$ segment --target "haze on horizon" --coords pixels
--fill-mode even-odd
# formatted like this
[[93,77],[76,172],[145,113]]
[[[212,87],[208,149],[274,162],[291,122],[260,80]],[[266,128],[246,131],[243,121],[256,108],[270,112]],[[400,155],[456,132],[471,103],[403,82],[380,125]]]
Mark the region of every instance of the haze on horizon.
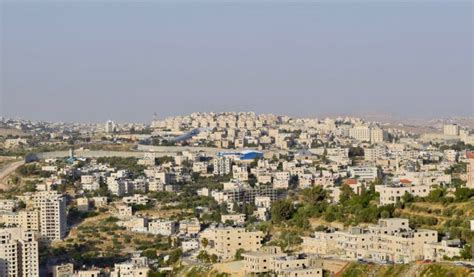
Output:
[[388,114],[403,117],[474,116],[473,59],[473,3],[469,1],[460,2],[444,1],[384,2],[303,2],[295,3],[203,2],[181,1],[177,3],[154,1],[13,1],[1,1],[0,116],[56,121],[98,122],[108,120],[150,122],[155,112],[161,117],[203,111],[250,111],[301,116],[318,116],[326,114]]

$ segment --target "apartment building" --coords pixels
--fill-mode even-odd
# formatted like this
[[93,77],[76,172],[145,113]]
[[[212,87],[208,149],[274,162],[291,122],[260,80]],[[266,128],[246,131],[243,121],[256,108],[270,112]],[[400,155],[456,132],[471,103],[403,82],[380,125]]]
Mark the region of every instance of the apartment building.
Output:
[[176,233],[179,229],[179,227],[176,221],[166,220],[160,220],[156,221],[152,221],[148,223],[148,232],[154,234],[166,236],[169,236]]
[[378,143],[382,143],[385,140],[386,134],[381,128],[371,128],[370,131],[370,142],[374,144]]
[[431,185],[414,185],[410,183],[403,183],[401,182],[397,184],[385,185],[379,185],[375,186],[375,191],[380,194],[380,205],[394,204],[400,201],[405,194],[408,193],[414,196],[425,197],[430,193],[431,189]]
[[443,127],[443,131],[444,135],[455,136],[459,136],[460,132],[460,130],[459,125],[455,124],[445,124]]
[[227,175],[231,173],[231,165],[232,163],[230,158],[226,157],[215,157],[213,163],[214,167],[213,171],[214,175],[221,175],[219,176]]
[[199,233],[201,229],[201,225],[198,219],[197,218],[193,218],[191,219],[185,220],[181,220],[179,223],[179,232],[180,234],[191,235],[195,235]]
[[54,191],[47,191],[43,192],[38,192],[33,195],[33,201],[35,209],[39,210],[39,225],[41,237],[44,239],[51,240],[51,241],[63,239],[66,235],[67,229],[67,222],[66,201],[62,195]]
[[472,189],[474,189],[474,152],[470,151],[468,151],[466,155],[467,155],[468,160],[467,169],[467,182],[466,186]]
[[377,146],[376,147],[370,148],[365,148],[364,151],[364,158],[366,161],[370,161],[374,162],[380,159],[386,155],[387,151],[385,147]]
[[229,221],[234,223],[235,224],[243,224],[245,223],[246,215],[244,214],[229,214],[225,215],[221,215],[221,222],[224,223],[228,222]]
[[445,257],[460,257],[461,253],[462,247],[460,240],[443,240],[438,243],[430,243],[424,245],[424,260],[441,261]]
[[233,165],[232,168],[232,175],[235,180],[244,182],[247,181],[248,181],[248,175],[249,177],[247,166],[243,164],[241,165]]
[[314,266],[314,260],[308,257],[300,255],[292,256],[282,252],[280,248],[275,246],[262,247],[259,251],[253,252],[249,252],[242,254],[244,261],[244,269],[246,275],[258,275],[272,272],[276,274],[276,276],[323,276],[323,268]]
[[205,238],[208,242],[205,248],[201,243],[202,249],[208,252],[209,255],[216,254],[221,261],[228,261],[234,259],[237,250],[242,249],[245,251],[256,251],[260,249],[264,234],[262,231],[249,231],[242,227],[225,227],[219,226],[217,227],[211,227],[203,231],[200,235],[200,242]]
[[213,191],[211,194],[214,199],[219,203],[227,202],[228,203],[237,203],[241,204],[248,203],[254,203],[257,196],[261,196],[268,197],[273,201],[277,200],[278,196],[278,191],[271,185],[263,185],[259,184],[254,187],[251,187],[247,185],[237,184],[233,187],[229,188],[224,187],[223,191]]
[[339,255],[340,257],[352,259],[366,259],[381,262],[387,262],[406,263],[425,258],[424,245],[428,244],[437,243],[438,235],[436,231],[420,229],[414,230],[410,228],[408,219],[396,218],[391,219],[380,219],[378,225],[372,225],[367,228],[353,227],[345,231],[340,231],[332,230],[320,232],[315,232],[313,237],[303,237],[303,249],[305,253],[312,253],[322,255]]
[[29,231],[25,231],[20,228],[4,228],[0,230],[0,276],[12,276],[35,277],[39,276],[39,257],[37,236],[36,236],[35,232]]
[[379,177],[379,173],[377,167],[363,166],[349,166],[347,170],[348,170],[349,175],[353,178],[357,178],[357,179],[370,181],[374,180]]
[[371,138],[371,131],[369,127],[365,126],[358,126],[351,128],[349,131],[349,136],[359,141],[363,141],[370,142]]

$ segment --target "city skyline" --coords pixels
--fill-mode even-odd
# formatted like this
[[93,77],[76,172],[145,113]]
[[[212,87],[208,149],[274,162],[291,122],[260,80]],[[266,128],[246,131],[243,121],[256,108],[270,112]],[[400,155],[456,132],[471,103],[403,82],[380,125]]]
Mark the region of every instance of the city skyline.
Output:
[[348,3],[343,5],[324,3],[188,3],[143,2],[139,3],[111,2],[24,2],[4,1],[2,21],[2,76],[0,116],[60,121],[99,122],[107,120],[149,122],[155,112],[161,117],[200,111],[250,111],[305,116],[376,113],[407,117],[427,117],[472,116],[474,104],[472,82],[472,2],[442,3]]

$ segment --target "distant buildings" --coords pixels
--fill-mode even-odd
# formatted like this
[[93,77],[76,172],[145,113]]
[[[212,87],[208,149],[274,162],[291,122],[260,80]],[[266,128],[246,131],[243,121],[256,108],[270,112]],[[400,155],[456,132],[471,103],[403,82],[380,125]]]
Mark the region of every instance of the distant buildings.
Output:
[[114,121],[108,120],[105,124],[105,132],[108,133],[114,133],[116,130],[116,123]]
[[447,124],[443,126],[443,131],[444,135],[457,136],[461,135],[460,134],[460,127],[456,124]]
[[470,151],[468,151],[467,154],[468,161],[467,168],[467,187],[474,189],[474,152]]
[[359,141],[362,141],[374,143],[380,143],[384,141],[385,137],[385,132],[380,128],[373,128],[366,126],[358,126],[351,128],[349,131],[349,136]]

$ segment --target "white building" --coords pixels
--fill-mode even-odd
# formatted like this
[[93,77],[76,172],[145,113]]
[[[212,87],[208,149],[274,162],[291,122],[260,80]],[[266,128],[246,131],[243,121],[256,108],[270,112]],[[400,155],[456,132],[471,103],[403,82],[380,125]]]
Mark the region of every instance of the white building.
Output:
[[148,223],[148,232],[154,234],[166,236],[169,236],[173,234],[177,233],[179,227],[176,221],[167,220],[165,221],[160,220],[158,221],[152,221]]
[[467,152],[468,163],[467,166],[467,182],[466,186],[472,189],[474,189],[474,152]]
[[361,166],[349,166],[348,168],[348,172],[351,178],[357,178],[361,180],[365,180],[370,181],[374,180],[379,177],[377,167]]
[[33,199],[34,207],[39,210],[40,233],[42,238],[54,241],[55,240],[61,240],[65,237],[67,230],[67,222],[66,201],[63,196],[55,191],[45,191],[43,192],[38,192],[33,195]]
[[214,175],[221,175],[219,176],[227,175],[231,173],[231,159],[230,159],[226,157],[216,157],[214,160]]
[[116,123],[114,121],[108,120],[105,124],[105,132],[108,133],[112,133],[116,131]]
[[35,232],[28,231],[24,231],[20,228],[5,228],[0,230],[0,276],[16,276],[35,277],[39,276],[39,257],[37,237],[36,237]]
[[458,125],[456,124],[447,124],[443,126],[443,133],[446,135],[455,136],[459,136],[460,132],[460,129]]
[[375,186],[375,191],[380,194],[380,205],[394,204],[400,201],[405,194],[408,193],[414,196],[425,197],[430,193],[431,189],[431,185],[421,185],[403,184],[401,183],[397,185],[379,185]]

